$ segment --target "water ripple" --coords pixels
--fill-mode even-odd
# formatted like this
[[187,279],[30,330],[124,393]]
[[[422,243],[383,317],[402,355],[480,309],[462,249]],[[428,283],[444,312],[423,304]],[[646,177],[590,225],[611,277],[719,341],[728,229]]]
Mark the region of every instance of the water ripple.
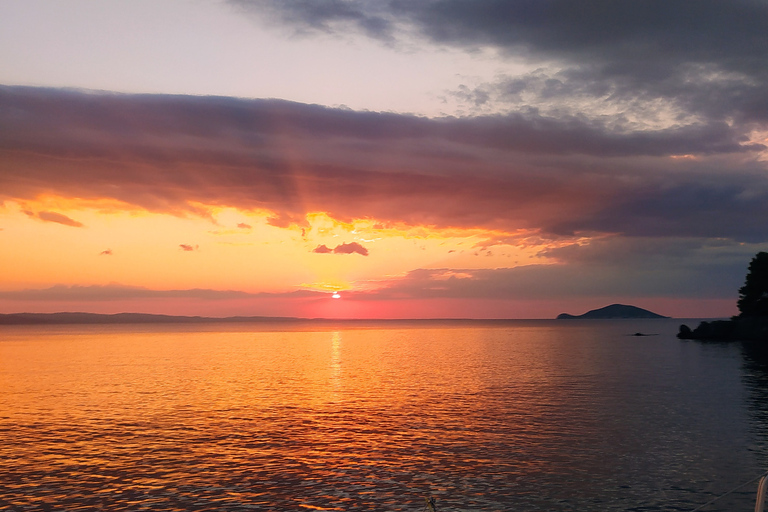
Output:
[[[544,323],[490,328],[360,329],[327,332],[161,331],[108,327],[61,330],[31,329],[0,333],[0,509],[13,511],[62,510],[244,511],[335,510],[420,511],[426,496],[437,496],[441,511],[688,510],[754,476],[765,459],[766,431],[754,428],[758,406],[745,386],[743,360],[737,346],[717,349],[678,341],[671,335],[638,340],[622,334],[650,328],[604,326],[570,327]],[[754,489],[747,489],[708,511],[752,507]]]

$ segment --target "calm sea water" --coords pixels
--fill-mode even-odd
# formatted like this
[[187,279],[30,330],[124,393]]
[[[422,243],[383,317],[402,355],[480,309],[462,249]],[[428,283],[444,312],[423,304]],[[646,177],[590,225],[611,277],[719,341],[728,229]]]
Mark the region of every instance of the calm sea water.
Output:
[[[754,347],[740,344],[708,344],[675,339],[679,320],[645,321],[523,321],[489,325],[420,324],[288,326],[276,325],[2,327],[0,331],[0,510],[164,510],[281,511],[326,510],[422,511],[426,496],[435,496],[440,511],[658,511],[691,510],[768,470],[768,365]],[[704,510],[752,510],[756,481]],[[637,331],[660,334],[647,337],[627,336]]]

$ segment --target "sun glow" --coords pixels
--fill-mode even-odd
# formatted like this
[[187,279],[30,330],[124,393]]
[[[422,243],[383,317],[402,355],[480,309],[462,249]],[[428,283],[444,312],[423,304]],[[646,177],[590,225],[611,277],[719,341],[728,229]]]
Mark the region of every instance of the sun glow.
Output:
[[[83,200],[50,196],[33,201],[6,201],[0,208],[0,234],[13,242],[0,245],[0,267],[16,270],[5,278],[0,291],[31,289],[43,290],[55,286],[134,288],[153,290],[212,290],[237,292],[255,296],[301,292],[324,292],[339,300],[342,291],[371,292],[415,269],[474,269],[507,267],[548,261],[539,255],[548,242],[537,239],[534,233],[387,224],[371,219],[336,220],[326,213],[314,212],[283,228],[274,225],[275,213],[267,210],[248,210],[195,203],[185,211],[153,212],[111,200]],[[218,309],[227,314],[222,302]]]

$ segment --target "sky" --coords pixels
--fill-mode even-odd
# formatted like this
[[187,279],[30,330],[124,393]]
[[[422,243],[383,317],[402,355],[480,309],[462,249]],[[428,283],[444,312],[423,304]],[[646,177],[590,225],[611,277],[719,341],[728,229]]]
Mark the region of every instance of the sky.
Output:
[[648,0],[644,2],[527,0],[0,0],[0,313],[75,311],[103,313],[133,312],[215,316],[241,315],[346,318],[552,318],[562,312],[577,314],[613,303],[631,304],[679,319],[736,315],[736,301],[751,257],[768,248],[768,2],[761,0]]

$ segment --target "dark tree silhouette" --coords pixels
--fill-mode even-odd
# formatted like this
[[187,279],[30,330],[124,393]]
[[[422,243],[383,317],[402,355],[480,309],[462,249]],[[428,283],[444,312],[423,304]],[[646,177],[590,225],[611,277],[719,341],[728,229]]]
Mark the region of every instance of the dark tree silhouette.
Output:
[[768,317],[768,253],[764,252],[758,252],[750,263],[744,286],[739,289],[740,297],[737,304],[740,312],[740,317]]

